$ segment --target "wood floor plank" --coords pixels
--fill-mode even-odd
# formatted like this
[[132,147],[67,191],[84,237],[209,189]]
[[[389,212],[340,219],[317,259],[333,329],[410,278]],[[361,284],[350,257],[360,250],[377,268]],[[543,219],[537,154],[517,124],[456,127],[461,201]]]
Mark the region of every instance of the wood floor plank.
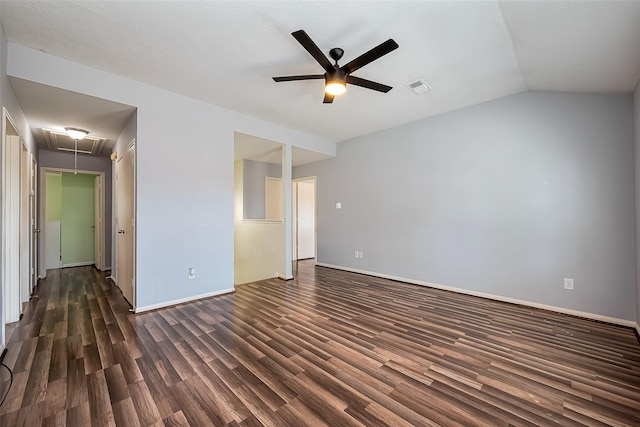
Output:
[[[314,266],[312,261],[296,263],[294,281],[271,279],[239,286],[234,293],[134,315],[119,290],[101,273],[88,266],[50,271],[38,287],[38,297],[27,302],[23,319],[10,327],[5,361],[14,371],[14,383],[0,413],[0,425],[59,426],[190,426],[211,425],[233,427],[274,426],[526,426],[640,426],[640,344],[631,329],[537,309]],[[0,391],[9,384],[1,372]]]

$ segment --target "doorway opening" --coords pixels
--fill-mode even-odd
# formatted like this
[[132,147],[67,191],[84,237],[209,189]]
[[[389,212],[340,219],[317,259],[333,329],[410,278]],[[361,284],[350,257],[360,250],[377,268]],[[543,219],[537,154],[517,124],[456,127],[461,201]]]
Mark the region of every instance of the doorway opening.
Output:
[[292,261],[296,261],[316,258],[316,177],[307,177],[293,180],[292,187]]
[[104,267],[105,239],[104,218],[105,214],[104,183],[104,172],[55,168],[43,168],[41,175],[41,203],[40,218],[43,252],[41,277],[46,277],[46,270],[67,267],[94,265],[99,269]]

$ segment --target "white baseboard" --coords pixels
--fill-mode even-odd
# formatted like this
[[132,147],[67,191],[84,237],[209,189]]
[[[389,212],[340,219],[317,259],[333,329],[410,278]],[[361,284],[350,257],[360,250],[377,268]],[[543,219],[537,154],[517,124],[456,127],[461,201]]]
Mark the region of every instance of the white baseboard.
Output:
[[235,292],[235,288],[231,288],[213,292],[180,299],[165,302],[156,304],[149,305],[141,307],[136,307],[135,313],[141,313],[147,311],[168,307],[180,304],[194,301],[211,297]]
[[72,263],[64,264],[63,263],[62,268],[74,267],[87,266],[93,266],[94,264],[94,262],[92,261],[90,262],[84,262]]
[[580,311],[523,300],[469,290],[422,281],[357,269],[318,262],[316,265],[324,267],[357,273],[382,278],[428,287],[474,296],[510,303],[576,316],[638,329],[640,334],[640,327],[636,322],[587,312]]

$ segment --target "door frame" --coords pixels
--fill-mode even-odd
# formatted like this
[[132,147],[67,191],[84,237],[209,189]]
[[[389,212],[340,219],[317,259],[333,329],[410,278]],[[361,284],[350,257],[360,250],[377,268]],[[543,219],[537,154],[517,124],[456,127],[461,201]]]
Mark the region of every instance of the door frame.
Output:
[[31,189],[31,173],[32,155],[22,138],[19,138],[20,144],[20,225],[19,229],[20,249],[19,257],[20,269],[20,301],[22,305],[29,300],[32,293],[31,280],[31,274],[32,262],[31,257],[32,247],[32,233],[30,209],[31,205],[30,195]]
[[[19,320],[19,316],[22,312],[22,305],[20,301],[20,274],[21,270],[20,255],[20,227],[21,186],[22,142],[17,128],[7,109],[2,107],[2,171],[1,175],[2,181],[2,240],[1,274],[3,297],[3,316],[2,323],[3,333],[0,348],[4,347],[6,338],[4,335],[5,325]],[[11,173],[15,173],[17,168],[17,199],[10,204],[6,197],[11,194],[8,181],[12,177]],[[17,150],[17,159],[8,158],[7,136],[14,136],[18,138],[18,146],[12,148]],[[8,126],[12,127],[13,133],[8,133]]]
[[[40,167],[40,189],[39,200],[40,208],[39,212],[40,216],[40,237],[41,235],[40,248],[39,277],[44,279],[46,276],[46,201],[46,181],[45,177],[48,172],[55,173],[77,173],[97,176],[101,176],[100,184],[102,187],[101,196],[102,194],[102,216],[104,219],[104,209],[105,205],[104,194],[104,185],[105,171],[78,170],[65,168],[47,167]],[[102,254],[104,254],[105,235],[104,224],[103,220],[100,226],[96,226],[95,231],[96,234],[100,233],[100,239],[102,246]]]
[[38,200],[38,162],[35,156],[32,153],[31,158],[30,193],[29,213],[30,217],[31,249],[30,253],[31,261],[31,265],[30,278],[32,291],[36,289],[38,284],[38,278],[40,231],[38,227],[38,209],[39,205]]
[[105,249],[104,239],[105,241],[104,223],[105,209],[104,182],[103,184],[104,176],[102,175],[95,175],[94,180],[94,224],[95,228],[94,243],[94,261],[97,270],[102,271],[104,270],[105,259],[104,255]]
[[292,201],[291,205],[292,211],[291,232],[292,244],[292,261],[298,261],[298,197],[297,186],[299,182],[313,181],[314,185],[314,198],[313,202],[314,214],[314,256],[317,260],[317,226],[318,222],[317,220],[318,216],[317,209],[317,176],[310,176],[306,177],[298,178],[292,180]]

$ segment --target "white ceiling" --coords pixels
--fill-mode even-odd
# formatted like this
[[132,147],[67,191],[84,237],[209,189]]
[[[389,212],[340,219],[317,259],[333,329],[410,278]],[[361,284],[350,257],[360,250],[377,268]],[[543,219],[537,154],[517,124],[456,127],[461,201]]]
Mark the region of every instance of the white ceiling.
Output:
[[[8,40],[77,62],[223,106],[230,109],[334,140],[339,141],[527,90],[631,94],[640,76],[640,1],[208,1],[1,1],[0,12]],[[353,74],[395,87],[388,95],[352,86],[332,104],[323,104],[323,80],[275,83],[271,76],[323,73],[321,68],[290,34],[303,28],[325,53],[334,46],[345,49],[342,65],[390,37],[401,47]],[[414,95],[404,85],[423,77],[434,89],[425,95]],[[16,90],[22,105],[22,89]]]

